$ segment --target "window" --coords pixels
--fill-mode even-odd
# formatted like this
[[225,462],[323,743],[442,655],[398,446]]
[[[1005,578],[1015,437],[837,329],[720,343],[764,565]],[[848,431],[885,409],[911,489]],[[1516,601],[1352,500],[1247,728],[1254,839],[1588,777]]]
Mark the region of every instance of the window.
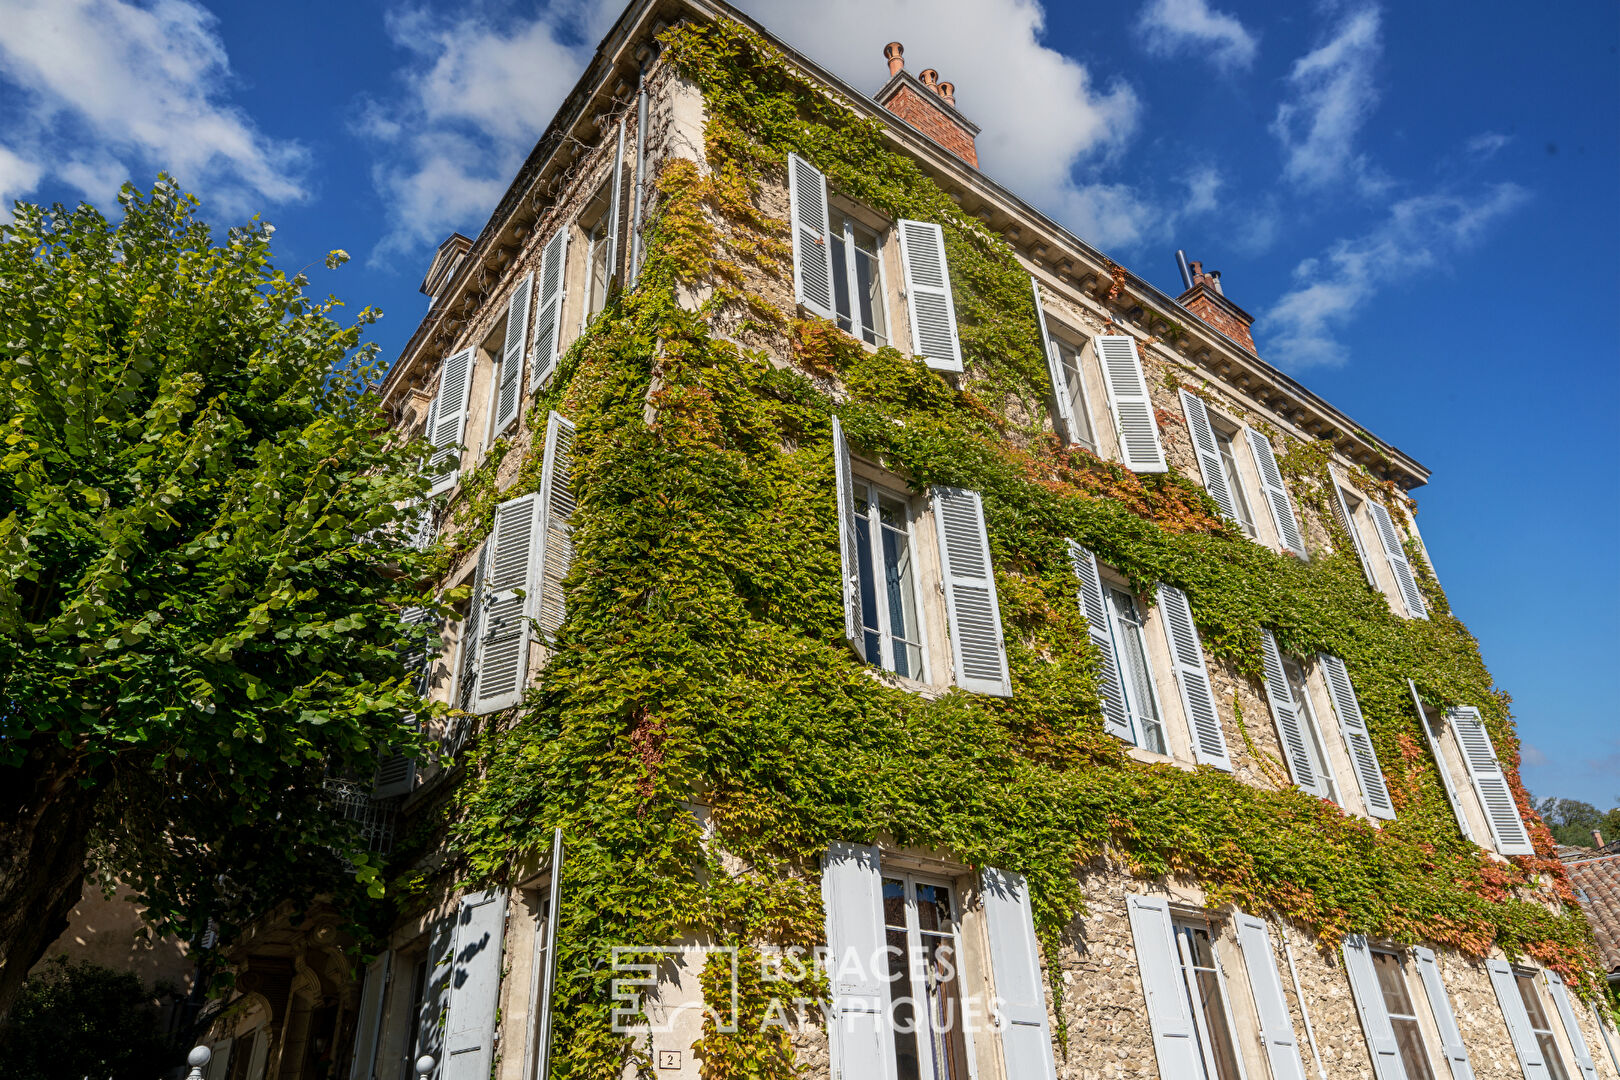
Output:
[[1177,922],[1173,924],[1181,972],[1191,1006],[1206,1080],[1242,1080],[1233,1029],[1226,1000],[1225,987],[1208,926]]
[[580,225],[586,236],[586,263],[581,330],[603,309],[612,280],[614,267],[615,230],[618,216],[611,212],[611,185],[604,183],[580,218]]
[[1094,454],[1098,452],[1096,444],[1082,366],[1082,350],[1060,336],[1053,335],[1051,341],[1061,366],[1069,405],[1070,441],[1083,446]]
[[916,569],[909,500],[862,481],[854,482],[855,518],[860,582],[858,590],[866,660],[905,678],[926,680],[922,626],[917,597]]
[[1535,972],[1515,968],[1513,973],[1528,1022],[1529,1027],[1545,1064],[1549,1080],[1569,1080],[1569,1073],[1563,1061],[1551,1028],[1551,1024],[1537,988]]
[[832,263],[835,315],[839,328],[871,345],[888,345],[886,307],[881,259],[881,239],[874,233],[834,207],[830,215],[829,245]]
[[1252,538],[1256,535],[1256,528],[1234,453],[1234,441],[1236,433],[1212,418],[1212,431],[1231,496],[1236,520],[1245,533]]
[[1302,667],[1289,656],[1281,656],[1281,663],[1300,714],[1304,747],[1324,791],[1323,796],[1336,804],[1341,803],[1332,769],[1328,762],[1319,725]]
[[1401,956],[1387,951],[1371,950],[1371,957],[1385,1008],[1408,1080],[1435,1080],[1412,998],[1408,990],[1405,967]]
[[421,1046],[421,1036],[428,999],[429,975],[429,958],[425,953],[412,965],[410,988],[411,1016],[418,1018],[418,1022],[408,1024],[403,1057],[401,1061],[400,1080],[418,1080],[415,1065]]
[[882,899],[897,1080],[966,1080],[968,1075],[960,995],[960,948],[957,936],[958,915],[951,885],[910,875],[883,876]]
[[1135,598],[1130,592],[1105,584],[1110,609],[1112,636],[1134,742],[1139,747],[1161,755],[1169,753],[1143,632],[1143,621]]

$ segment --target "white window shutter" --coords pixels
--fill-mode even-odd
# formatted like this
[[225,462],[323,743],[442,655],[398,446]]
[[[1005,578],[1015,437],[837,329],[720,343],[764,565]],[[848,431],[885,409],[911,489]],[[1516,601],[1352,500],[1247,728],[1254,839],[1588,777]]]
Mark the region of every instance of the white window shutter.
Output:
[[1158,589],[1158,598],[1182,703],[1191,730],[1195,760],[1231,772],[1232,767],[1201,644],[1185,593],[1173,586],[1161,584]]
[[528,594],[535,592],[539,507],[539,494],[533,493],[497,505],[493,527],[488,542],[490,553],[480,594],[473,601],[481,605],[478,647],[477,675],[470,712],[483,714],[510,707],[519,701],[527,680],[530,631]]
[[1395,578],[1409,616],[1416,618],[1428,618],[1426,603],[1417,584],[1392,518],[1388,510],[1378,502],[1368,499],[1366,505],[1375,524],[1388,563]]
[[1348,535],[1357,558],[1368,584],[1375,589],[1379,587],[1363,541],[1335,472],[1329,467],[1329,478],[1334,497],[1333,506],[1341,526]]
[[1478,843],[1466,816],[1463,806],[1439,743],[1430,727],[1427,714],[1414,681],[1408,678],[1409,691],[1441,778],[1444,791],[1458,824],[1461,835],[1472,842]]
[[444,1060],[440,1080],[488,1080],[492,1064],[502,964],[502,948],[507,902],[507,891],[498,889],[464,895],[460,901],[456,925],[453,965],[444,1038]]
[[1124,464],[1134,472],[1167,472],[1168,468],[1163,451],[1152,401],[1134,339],[1125,335],[1098,335],[1092,340],[1101,365],[1110,408],[1117,429]]
[[802,157],[790,152],[788,156],[788,169],[795,295],[796,301],[814,314],[826,319],[834,319],[833,266],[829,238],[827,186],[824,175]]
[[1000,1003],[1002,1051],[1007,1075],[1022,1080],[1055,1080],[1056,1075],[1043,980],[1027,883],[1024,876],[991,868],[984,871],[981,878],[995,994]]
[[435,920],[431,928],[427,961],[427,981],[417,1018],[417,1038],[418,1054],[432,1055],[436,1063],[430,1080],[445,1080],[445,1012],[451,996],[451,988],[456,969],[454,960],[457,922],[455,914]]
[[1078,595],[1080,609],[1086,618],[1091,642],[1099,654],[1100,666],[1097,675],[1097,686],[1102,707],[1105,732],[1128,742],[1132,742],[1132,733],[1117,660],[1111,635],[1107,596],[1103,588],[1097,561],[1093,553],[1071,540],[1067,542],[1070,559],[1079,584]]
[[1448,995],[1440,976],[1435,953],[1427,948],[1419,947],[1413,950],[1414,958],[1440,1037],[1443,1054],[1450,1069],[1452,1080],[1475,1080],[1473,1069]]
[[971,691],[1007,697],[1012,693],[981,498],[977,492],[947,487],[935,487],[933,497],[934,522],[938,535],[955,672],[958,685]]
[[353,1056],[350,1074],[351,1080],[372,1080],[376,1063],[378,1040],[392,955],[392,951],[385,951],[367,966],[356,1021]]
[[1584,1080],[1597,1080],[1597,1070],[1571,1004],[1565,983],[1557,972],[1545,969],[1544,973],[1550,994],[1564,1027],[1573,1051],[1577,1066]]
[[1389,820],[1395,819],[1395,810],[1363,715],[1346,667],[1338,657],[1323,653],[1318,656],[1343,736],[1350,754],[1369,816]]
[[1058,353],[1049,334],[1041,290],[1037,279],[1031,277],[1037,323],[1040,333],[1043,352],[1047,362],[1055,407],[1054,426],[1059,437],[1069,444],[1076,443],[1075,433],[1076,429],[1071,397],[1067,384],[1067,376]]
[[1284,547],[1301,558],[1306,558],[1307,554],[1293,506],[1269,438],[1253,428],[1246,428],[1246,433],[1274,524]]
[[1306,1080],[1297,1038],[1287,1004],[1266,921],[1240,912],[1235,915],[1236,930],[1259,1020],[1261,1041],[1271,1068],[1271,1080]]
[[434,449],[427,469],[434,478],[430,494],[439,494],[453,487],[459,475],[459,448],[463,441],[471,386],[474,350],[464,349],[446,358],[441,368],[438,391],[433,407],[429,437]]
[[832,1073],[841,1080],[894,1080],[894,1056],[890,1023],[889,982],[887,978],[881,873],[878,847],[836,842],[832,843],[823,862],[822,888],[827,927],[829,980],[832,994],[832,1014],[829,1031]]
[[474,574],[468,613],[462,624],[458,637],[459,649],[458,676],[456,682],[455,700],[463,710],[470,708],[477,685],[477,675],[482,626],[484,584],[493,547],[490,537],[486,539],[480,550]]
[[935,370],[959,372],[964,370],[942,228],[937,224],[903,219],[898,222],[903,277],[914,353]]
[[1158,897],[1128,895],[1127,904],[1136,957],[1136,967],[1142,983],[1159,1072],[1162,1077],[1197,1077],[1203,1075],[1203,1063],[1184,979],[1181,974],[1168,901]]
[[539,276],[529,386],[531,392],[544,384],[556,367],[560,351],[563,307],[565,296],[564,282],[570,225],[564,223],[544,247]]
[[571,520],[576,507],[576,497],[573,490],[575,425],[554,410],[549,414],[545,441],[541,483],[538,493],[538,570],[531,579],[536,585],[529,589],[527,615],[538,622],[544,641],[554,642],[565,618],[566,600],[562,583],[572,565],[573,551]]
[[1331,798],[1331,790],[1325,776],[1318,775],[1317,767],[1309,748],[1310,733],[1306,729],[1306,720],[1301,703],[1296,701],[1274,636],[1270,630],[1262,628],[1263,684],[1292,777],[1301,790],[1321,798]]
[[1183,389],[1179,394],[1205,488],[1223,515],[1229,519],[1237,520],[1237,512],[1214,431],[1208,417],[1207,407],[1201,398]]
[[865,643],[860,611],[859,582],[859,552],[850,450],[838,419],[835,415],[832,419],[832,433],[835,477],[835,492],[838,508],[839,549],[846,639],[862,660],[866,660]]
[[211,1057],[204,1075],[205,1080],[224,1080],[228,1074],[228,1070],[235,1040],[231,1038],[225,1038],[211,1044]]
[[1407,1080],[1399,1049],[1384,1001],[1370,949],[1364,936],[1357,934],[1346,937],[1342,947],[1343,960],[1373,1065],[1375,1080]]
[[1486,962],[1487,970],[1513,1044],[1525,1080],[1548,1080],[1550,1074],[1530,1024],[1512,966],[1506,961],[1493,959]]
[[497,437],[502,434],[517,420],[522,402],[522,380],[528,333],[528,317],[534,286],[534,273],[529,273],[523,278],[509,300],[492,431],[492,435]]
[[1488,823],[1497,851],[1504,855],[1532,855],[1534,850],[1490,738],[1477,708],[1469,705],[1450,709],[1447,715],[1467,766],[1470,777]]

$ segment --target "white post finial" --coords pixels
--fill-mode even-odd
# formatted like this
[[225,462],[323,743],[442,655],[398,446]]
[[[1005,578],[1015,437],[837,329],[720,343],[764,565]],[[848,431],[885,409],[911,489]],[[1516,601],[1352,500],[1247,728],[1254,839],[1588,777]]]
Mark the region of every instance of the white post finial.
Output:
[[435,1058],[429,1054],[425,1054],[417,1059],[415,1066],[420,1080],[429,1080],[436,1065]]
[[212,1056],[211,1048],[204,1045],[198,1045],[189,1052],[187,1061],[191,1068],[185,1080],[203,1080],[204,1074],[204,1068],[209,1062]]

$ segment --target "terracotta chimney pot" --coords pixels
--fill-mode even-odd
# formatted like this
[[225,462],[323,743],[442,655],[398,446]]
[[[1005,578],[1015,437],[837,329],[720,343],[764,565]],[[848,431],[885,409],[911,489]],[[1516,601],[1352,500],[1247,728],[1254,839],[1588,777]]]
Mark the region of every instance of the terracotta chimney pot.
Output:
[[928,89],[937,91],[937,86],[939,78],[937,70],[930,68],[924,70],[919,73],[918,77],[921,83]]
[[940,82],[937,88],[938,94],[949,104],[955,107],[954,88],[954,84],[950,82]]
[[904,69],[903,46],[901,42],[891,42],[884,47],[884,56],[888,63],[889,74],[891,78]]
[[1592,835],[1596,848],[1603,848],[1605,845],[1604,837],[1599,829],[1592,829]]

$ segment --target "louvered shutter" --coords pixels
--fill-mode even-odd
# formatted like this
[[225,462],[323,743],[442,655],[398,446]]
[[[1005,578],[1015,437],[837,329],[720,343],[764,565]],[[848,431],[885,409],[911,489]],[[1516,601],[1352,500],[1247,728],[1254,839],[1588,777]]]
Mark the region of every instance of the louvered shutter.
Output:
[[1102,706],[1105,732],[1129,742],[1133,739],[1117,660],[1111,635],[1107,596],[1103,587],[1096,558],[1093,553],[1070,540],[1067,544],[1070,558],[1079,586],[1078,592],[1079,606],[1087,621],[1090,639],[1099,656],[1097,687]]
[[1247,437],[1276,530],[1284,547],[1301,558],[1306,558],[1307,554],[1288,490],[1269,439],[1262,433],[1252,428],[1246,428]]
[[392,951],[385,951],[367,966],[357,1015],[352,1065],[350,1073],[351,1080],[372,1080],[375,1068],[379,1034],[392,955]]
[[1067,376],[1062,364],[1061,358],[1050,337],[1039,282],[1032,276],[1031,283],[1033,292],[1037,325],[1039,330],[1044,354],[1046,358],[1055,406],[1054,426],[1059,437],[1069,444],[1077,443],[1075,418],[1073,414],[1072,400],[1067,383]]
[[1477,708],[1469,705],[1450,709],[1447,715],[1467,766],[1470,778],[1488,823],[1497,851],[1504,855],[1532,855],[1534,850],[1490,738]]
[[1201,398],[1183,389],[1179,393],[1205,488],[1224,516],[1235,521],[1238,516],[1216,437],[1208,416],[1207,407]]
[[465,349],[448,357],[441,368],[438,392],[432,410],[432,423],[429,435],[434,450],[427,469],[434,479],[430,494],[439,494],[453,487],[459,475],[459,449],[464,437],[470,391],[474,350]]
[[841,1080],[894,1080],[894,1057],[890,1021],[890,985],[887,979],[881,874],[878,847],[833,842],[823,862],[822,887],[827,926],[829,978],[832,994],[832,1015],[829,1030],[832,1073]]
[[1201,644],[1186,595],[1177,587],[1161,584],[1158,589],[1158,597],[1182,703],[1192,734],[1195,760],[1228,771],[1232,768]]
[[562,584],[571,566],[573,555],[571,521],[576,505],[573,483],[575,428],[571,421],[554,411],[548,417],[539,500],[539,567],[533,578],[539,585],[529,590],[528,616],[537,620],[545,642],[553,643],[566,615],[566,600]]
[[540,498],[536,492],[497,505],[490,540],[491,552],[479,600],[482,604],[477,681],[471,712],[483,714],[510,707],[518,702],[527,681],[532,595],[535,591]]
[[995,993],[1001,1012],[1001,1041],[1007,1076],[1027,1080],[1055,1080],[1055,1066],[1047,1014],[1046,999],[1027,884],[1023,876],[991,868],[981,876]]
[[824,175],[802,157],[790,152],[788,156],[788,167],[795,296],[797,302],[813,313],[825,319],[834,319],[833,265],[829,237],[827,186]]
[[1374,1068],[1375,1080],[1407,1080],[1399,1049],[1384,1001],[1369,947],[1365,937],[1358,934],[1348,936],[1343,943],[1342,952],[1346,971]]
[[1530,1024],[1512,966],[1504,960],[1487,960],[1486,966],[1517,1056],[1525,1080],[1548,1080],[1550,1074]]
[[470,708],[476,691],[479,653],[483,621],[484,584],[493,547],[489,537],[480,548],[474,575],[468,614],[462,625],[459,636],[459,667],[456,698],[462,710]]
[[1162,1077],[1189,1078],[1203,1076],[1203,1065],[1185,983],[1181,974],[1168,901],[1162,898],[1130,894],[1127,903],[1138,971],[1142,983],[1159,1072]]
[[517,419],[522,401],[522,379],[528,334],[528,317],[534,286],[534,276],[532,272],[523,278],[509,300],[492,432],[497,437],[506,431]]
[[1374,522],[1388,563],[1395,578],[1409,616],[1417,618],[1427,618],[1428,614],[1425,601],[1419,589],[1389,511],[1382,505],[1370,499],[1365,503]]
[[1260,1039],[1271,1067],[1271,1080],[1306,1080],[1296,1034],[1292,1024],[1266,921],[1240,912],[1235,915],[1237,934],[1260,1024]]
[[1352,759],[1369,816],[1391,820],[1395,819],[1395,811],[1369,732],[1346,667],[1340,658],[1323,653],[1319,659],[1343,736]]
[[[451,995],[451,986],[456,970],[454,958],[457,920],[453,915],[437,919],[430,930],[427,979],[417,1020],[417,1039],[418,1055],[432,1055],[436,1063],[430,1080],[445,1080],[445,1014]],[[410,1065],[414,1080],[414,1060]]]
[[1134,472],[1167,472],[1168,468],[1163,452],[1152,402],[1134,340],[1126,335],[1097,335],[1093,340],[1102,370],[1110,408],[1117,429],[1123,461]]
[[899,231],[902,266],[914,353],[935,370],[960,372],[963,366],[942,229],[938,224],[901,219],[896,225]]
[[1412,951],[1440,1037],[1443,1054],[1449,1066],[1452,1080],[1474,1080],[1474,1073],[1447,993],[1441,979],[1435,953],[1427,948],[1419,947]]
[[958,685],[967,690],[1001,696],[1011,696],[1011,686],[980,494],[959,488],[935,487],[933,498],[935,526],[938,532],[954,666]]
[[1544,973],[1550,994],[1568,1037],[1578,1067],[1584,1080],[1597,1080],[1596,1066],[1575,1016],[1564,982],[1559,974],[1547,969]]
[[1428,716],[1414,682],[1408,678],[1409,691],[1440,775],[1444,791],[1458,824],[1461,835],[1472,842],[1478,842],[1473,833],[1441,748],[1429,724]]
[[205,1080],[223,1080],[227,1077],[235,1040],[231,1038],[225,1038],[211,1044],[211,1056],[204,1074]]
[[840,561],[846,639],[862,660],[867,660],[860,610],[859,583],[859,549],[850,452],[838,418],[833,416],[832,431],[836,498],[838,506],[838,521]]
[[565,296],[564,282],[570,225],[564,223],[547,243],[543,251],[539,277],[529,387],[532,392],[544,384],[554,370],[559,357],[562,327],[562,314]]
[[461,897],[456,926],[453,966],[445,1028],[444,1063],[440,1073],[442,1080],[488,1080],[492,1063],[500,983],[503,938],[507,903],[505,890],[490,890]]
[[1340,525],[1346,531],[1368,584],[1375,589],[1379,587],[1362,538],[1356,526],[1353,515],[1336,475],[1330,467],[1329,477],[1334,497],[1333,506]]
[[1270,630],[1262,628],[1263,684],[1292,777],[1301,790],[1321,798],[1332,798],[1327,776],[1319,775],[1316,763],[1309,747],[1310,735],[1301,703],[1296,701],[1274,636]]

